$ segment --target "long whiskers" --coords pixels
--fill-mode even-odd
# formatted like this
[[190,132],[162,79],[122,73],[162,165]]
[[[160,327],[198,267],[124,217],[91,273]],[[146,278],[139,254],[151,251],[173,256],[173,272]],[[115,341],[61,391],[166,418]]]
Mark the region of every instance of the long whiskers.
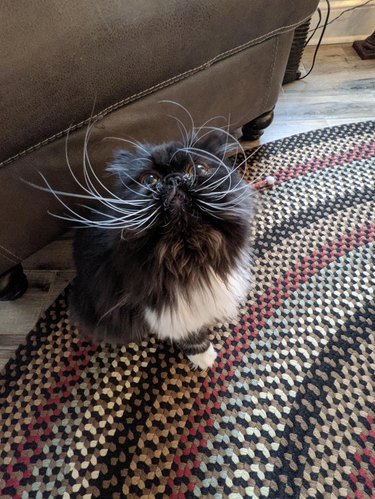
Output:
[[[104,229],[121,230],[122,237],[125,231],[139,232],[145,229],[156,220],[160,210],[154,197],[150,195],[154,191],[141,184],[124,172],[124,176],[129,177],[132,181],[141,186],[143,191],[150,191],[149,196],[143,192],[136,192],[120,179],[126,189],[137,195],[138,199],[123,199],[109,189],[100,179],[92,166],[88,151],[88,146],[95,122],[88,125],[85,135],[82,154],[82,163],[83,183],[79,180],[71,165],[68,153],[68,146],[69,132],[65,142],[65,154],[67,166],[71,176],[81,193],[63,191],[53,189],[44,175],[40,171],[39,173],[45,185],[44,187],[28,182],[27,183],[43,191],[51,193],[67,213],[62,215],[48,212],[53,216],[62,220],[76,223],[81,228],[94,227]],[[63,201],[65,197],[73,199],[94,201],[104,208],[104,210],[82,204],[78,205],[96,216],[92,218],[85,216]],[[149,154],[140,144],[135,144],[138,148]]]
[[[54,190],[44,175],[40,173],[44,186],[31,185],[52,194],[64,209],[65,214],[51,214],[62,220],[76,223],[80,227],[93,227],[108,230],[119,230],[123,239],[127,238],[127,232],[139,233],[146,230],[156,222],[163,209],[158,198],[160,192],[141,182],[122,167],[122,163],[114,163],[107,171],[118,174],[118,180],[130,196],[120,197],[117,191],[113,192],[101,179],[95,169],[89,154],[93,142],[92,135],[97,121],[91,118],[83,140],[82,161],[82,174],[78,175],[74,171],[69,158],[68,149],[69,131],[65,143],[65,155],[69,173],[80,192],[70,192],[63,190]],[[225,213],[232,213],[242,209],[241,204],[251,191],[250,187],[244,183],[239,171],[249,158],[238,141],[229,131],[229,119],[224,129],[211,125],[212,121],[226,117],[214,116],[197,128],[191,113],[182,105],[173,101],[165,100],[160,102],[172,104],[183,110],[190,122],[188,127],[180,118],[173,116],[180,130],[182,141],[177,146],[170,159],[170,166],[176,154],[182,153],[193,162],[200,158],[212,167],[206,179],[199,180],[195,171],[189,179],[188,187],[195,201],[201,210],[217,218],[223,218]],[[133,146],[137,152],[137,157],[129,155],[130,161],[148,161],[153,165],[152,149],[150,145],[118,137],[107,137],[101,140],[116,140]],[[210,134],[222,133],[225,140],[219,141],[222,145],[214,153],[200,145],[200,141]],[[226,160],[229,152],[235,150],[234,167],[230,166]],[[77,200],[77,208],[72,207],[66,199]],[[241,152],[244,158],[238,161],[238,156]],[[96,202],[97,206],[89,206],[91,202]],[[217,176],[218,171],[224,173]],[[256,154],[258,148],[251,155]],[[78,206],[86,211],[81,211]]]
[[[71,222],[75,222],[79,224],[78,227],[94,227],[102,229],[121,229],[122,231],[129,230],[136,230],[143,227],[150,220],[155,218],[159,213],[159,206],[148,216],[140,216],[138,217],[133,215],[127,219],[125,217],[113,218],[106,220],[90,220],[83,217],[78,214],[65,205],[68,210],[75,215],[71,217],[51,214],[60,219]],[[108,214],[99,213],[104,216]]]
[[159,101],[159,103],[164,103],[171,104],[181,109],[185,112],[189,119],[190,123],[190,129],[193,131],[195,128],[194,120],[191,113],[190,113],[186,107],[179,103],[175,101],[166,99],[164,100]]
[[104,138],[103,137],[102,141],[113,140],[115,140],[123,142],[133,146],[136,150],[141,150],[146,154],[146,158],[149,154],[149,150],[148,152],[143,145],[137,141],[133,141],[128,139],[125,139],[120,137],[110,136],[109,136]]

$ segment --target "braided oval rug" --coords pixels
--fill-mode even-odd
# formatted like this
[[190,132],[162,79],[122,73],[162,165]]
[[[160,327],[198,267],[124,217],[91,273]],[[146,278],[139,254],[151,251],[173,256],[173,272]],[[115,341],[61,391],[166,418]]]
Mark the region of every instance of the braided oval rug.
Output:
[[2,372],[0,384],[0,498],[151,498],[155,497],[272,498],[375,498],[375,364],[374,303],[370,294],[374,288],[373,241],[374,194],[375,122],[366,122],[305,133],[265,145],[249,159],[247,172],[266,170],[276,178],[275,187],[259,191],[263,201],[258,221],[255,257],[258,269],[256,283],[235,324],[218,324],[211,333],[219,355],[215,367],[207,372],[192,371],[183,355],[173,347],[153,340],[138,347],[116,348],[80,341],[67,316],[67,292],[63,293],[46,312]]

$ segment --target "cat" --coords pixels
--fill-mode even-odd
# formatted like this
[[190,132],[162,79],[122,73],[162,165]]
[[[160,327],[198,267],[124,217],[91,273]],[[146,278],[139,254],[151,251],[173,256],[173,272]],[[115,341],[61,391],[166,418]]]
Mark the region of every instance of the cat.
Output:
[[97,340],[120,344],[142,341],[151,333],[163,340],[170,340],[184,352],[195,368],[206,369],[212,367],[217,354],[208,337],[208,328],[216,323],[236,317],[240,302],[246,298],[250,285],[252,269],[250,239],[255,202],[252,188],[240,176],[236,167],[225,159],[229,148],[227,132],[214,128],[207,131],[200,137],[193,131],[185,142],[170,142],[160,145],[138,144],[135,152],[120,150],[115,153],[113,161],[107,168],[108,173],[114,176],[114,187],[101,194],[89,182],[87,192],[93,192],[98,201],[91,218],[79,216],[81,227],[77,229],[73,245],[76,276],[70,296],[70,314],[82,335]]

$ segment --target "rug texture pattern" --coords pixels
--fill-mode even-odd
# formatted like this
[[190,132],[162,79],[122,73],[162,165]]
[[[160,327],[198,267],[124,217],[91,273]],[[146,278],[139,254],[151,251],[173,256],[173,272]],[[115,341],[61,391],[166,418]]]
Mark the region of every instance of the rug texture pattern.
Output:
[[192,371],[186,359],[177,349],[152,339],[138,347],[118,348],[81,342],[67,315],[67,290],[42,317],[0,375],[0,498],[150,498],[154,497],[275,498],[375,498],[375,444],[374,391],[375,367],[373,230],[374,194],[375,122],[366,122],[301,134],[265,145],[250,160],[246,171],[251,176],[255,168],[267,168],[276,179],[276,186],[261,191],[262,207],[258,215],[255,257],[257,266],[256,281],[246,303],[242,304],[237,322],[215,325],[211,335],[219,354],[215,367],[207,372]]

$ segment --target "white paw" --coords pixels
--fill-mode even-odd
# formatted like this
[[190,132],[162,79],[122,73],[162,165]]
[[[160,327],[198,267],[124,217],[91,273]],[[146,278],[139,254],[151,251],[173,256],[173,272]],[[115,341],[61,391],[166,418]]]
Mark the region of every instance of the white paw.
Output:
[[206,370],[211,367],[212,367],[217,356],[217,353],[213,347],[212,343],[210,343],[210,345],[208,349],[204,352],[199,354],[192,355],[188,355],[189,360],[192,362],[195,368],[199,368],[202,370]]

